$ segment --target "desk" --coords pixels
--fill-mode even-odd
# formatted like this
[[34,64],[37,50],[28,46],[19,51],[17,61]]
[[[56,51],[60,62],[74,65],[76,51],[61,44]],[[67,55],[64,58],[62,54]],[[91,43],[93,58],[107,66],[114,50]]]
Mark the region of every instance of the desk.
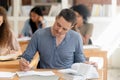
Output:
[[[57,70],[53,69],[35,69],[38,71],[53,71],[55,74],[56,75],[60,77],[60,79],[58,80],[64,80],[63,77],[64,75],[58,72]],[[0,71],[15,72],[19,71],[19,69],[0,69]],[[19,80],[19,78],[16,74],[13,78],[14,79],[9,79],[12,80]],[[91,79],[94,80],[98,80],[98,79]],[[99,80],[102,80],[100,78]],[[6,80],[8,79],[3,79]],[[1,80],[1,79],[0,78],[0,80]],[[49,80],[49,79],[48,78],[48,80]]]
[[19,60],[17,59],[18,60],[6,61],[0,61],[0,69],[6,68],[7,69],[19,69]]
[[29,42],[28,40],[24,41],[19,41],[20,46],[23,54],[23,52],[24,52]]
[[[54,69],[35,69],[38,71],[53,71],[55,74],[56,75],[60,77],[60,79],[58,80],[65,80],[61,77],[64,76],[56,70]],[[19,69],[0,69],[0,71],[15,72],[20,71]],[[9,79],[12,80],[19,80],[19,78],[16,74],[13,78],[14,79]],[[0,78],[0,80],[1,80],[1,79]],[[48,80],[49,80],[49,79],[48,78]]]
[[[19,65],[19,59],[15,60],[7,61],[0,61],[0,69],[19,69],[20,68]],[[33,58],[33,60],[32,60],[30,65],[34,67],[35,69],[37,66],[38,61],[39,57],[39,54],[37,52]]]

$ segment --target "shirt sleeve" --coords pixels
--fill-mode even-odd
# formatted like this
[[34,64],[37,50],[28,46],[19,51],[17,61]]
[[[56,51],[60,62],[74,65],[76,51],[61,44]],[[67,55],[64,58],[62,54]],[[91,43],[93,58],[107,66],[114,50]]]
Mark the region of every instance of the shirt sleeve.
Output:
[[83,52],[83,44],[82,40],[81,35],[79,35],[78,40],[76,44],[76,46],[74,56],[74,63],[79,62],[85,62],[86,60],[85,56]]
[[33,57],[37,51],[37,46],[38,38],[37,40],[38,36],[37,32],[35,32],[35,33],[32,37],[25,51],[22,56],[24,58],[30,62],[32,62],[30,61],[34,58]]

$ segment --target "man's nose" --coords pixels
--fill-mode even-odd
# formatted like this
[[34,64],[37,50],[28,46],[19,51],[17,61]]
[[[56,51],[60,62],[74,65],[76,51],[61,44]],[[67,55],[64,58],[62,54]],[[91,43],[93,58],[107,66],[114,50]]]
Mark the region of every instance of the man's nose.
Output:
[[58,32],[62,32],[62,28],[60,28],[59,27]]

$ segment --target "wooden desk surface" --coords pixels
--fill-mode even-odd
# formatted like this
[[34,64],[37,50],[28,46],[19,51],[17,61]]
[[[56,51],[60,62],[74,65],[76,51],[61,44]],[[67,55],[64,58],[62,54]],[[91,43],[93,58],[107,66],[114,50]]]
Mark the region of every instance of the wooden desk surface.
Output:
[[[55,74],[56,75],[60,77],[60,79],[58,80],[65,80],[61,77],[64,76],[56,70],[54,69],[35,69],[38,71],[53,71]],[[19,69],[0,69],[0,71],[15,72],[20,71]],[[12,80],[19,80],[19,78],[16,74],[13,78],[14,79],[9,79]],[[2,80],[1,77],[0,80]],[[5,80],[6,80],[6,79],[5,78]]]
[[15,60],[7,61],[0,61],[0,69],[6,68],[7,69],[18,69],[19,67],[19,59]]
[[[57,70],[53,69],[35,69],[38,71],[53,71],[55,74],[56,75],[60,77],[59,80],[64,80],[63,77],[64,75],[58,72]],[[0,69],[0,71],[15,72],[20,71],[19,69]],[[13,78],[14,79],[10,79],[11,80],[19,80],[19,78],[16,74]],[[92,79],[93,80],[103,80],[101,79]],[[3,80],[3,79],[0,78],[0,80]],[[4,79],[4,80],[8,80],[8,79]],[[90,79],[90,80],[91,80],[91,79]]]

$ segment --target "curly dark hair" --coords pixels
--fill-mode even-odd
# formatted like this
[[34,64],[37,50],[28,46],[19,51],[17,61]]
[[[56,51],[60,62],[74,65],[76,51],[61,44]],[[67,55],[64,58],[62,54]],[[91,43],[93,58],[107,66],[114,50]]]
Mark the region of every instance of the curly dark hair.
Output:
[[77,12],[83,17],[84,22],[85,24],[88,20],[88,17],[92,16],[91,15],[90,11],[89,10],[85,5],[81,4],[77,5],[75,5],[71,7],[71,9]]

